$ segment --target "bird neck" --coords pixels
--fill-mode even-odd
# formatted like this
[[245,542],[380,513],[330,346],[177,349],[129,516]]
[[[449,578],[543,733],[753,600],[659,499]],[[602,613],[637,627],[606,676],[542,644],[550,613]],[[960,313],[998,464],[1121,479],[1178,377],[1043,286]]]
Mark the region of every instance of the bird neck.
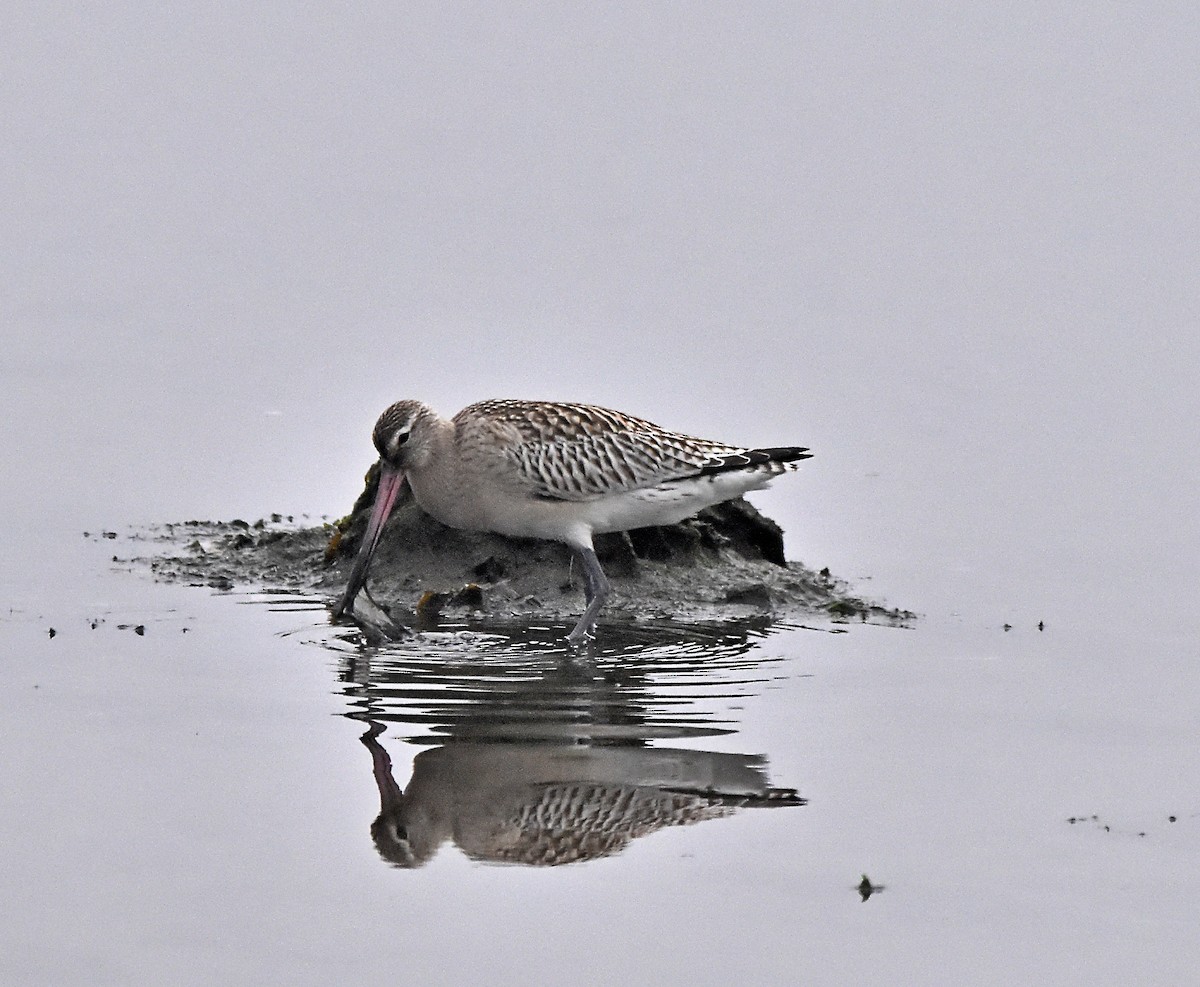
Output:
[[420,466],[411,465],[406,472],[415,500],[425,512],[446,524],[457,526],[462,485],[459,480],[460,463],[456,441],[454,423],[439,418],[430,425],[426,451]]

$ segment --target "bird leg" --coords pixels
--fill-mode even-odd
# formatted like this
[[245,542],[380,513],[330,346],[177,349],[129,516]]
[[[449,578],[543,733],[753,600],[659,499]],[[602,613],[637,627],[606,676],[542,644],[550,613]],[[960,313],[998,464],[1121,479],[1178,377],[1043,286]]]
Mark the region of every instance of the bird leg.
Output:
[[594,549],[587,547],[576,550],[583,569],[586,608],[582,616],[567,638],[568,642],[577,644],[592,636],[597,616],[604,605],[611,591],[611,586],[599,562]]

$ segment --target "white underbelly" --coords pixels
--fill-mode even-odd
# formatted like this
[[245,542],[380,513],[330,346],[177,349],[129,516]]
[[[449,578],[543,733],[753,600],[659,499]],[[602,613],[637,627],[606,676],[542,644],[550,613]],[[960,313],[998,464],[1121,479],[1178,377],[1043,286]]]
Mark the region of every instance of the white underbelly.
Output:
[[590,544],[592,535],[676,523],[697,513],[705,508],[766,485],[773,477],[765,472],[760,474],[721,474],[610,495],[585,501],[567,501],[521,499],[505,505],[493,504],[486,528],[510,536],[552,539],[575,544]]

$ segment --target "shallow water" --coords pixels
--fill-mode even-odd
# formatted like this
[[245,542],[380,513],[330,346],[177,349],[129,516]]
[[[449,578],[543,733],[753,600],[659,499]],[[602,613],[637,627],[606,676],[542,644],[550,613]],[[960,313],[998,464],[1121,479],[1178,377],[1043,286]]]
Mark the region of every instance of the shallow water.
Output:
[[[1200,634],[1195,422],[1200,421],[1200,230],[1195,65],[1200,19],[1166,4],[1095,10],[1053,1],[924,14],[910,5],[598,5],[557,10],[413,3],[294,15],[113,2],[73,12],[31,5],[0,34],[9,73],[0,168],[8,195],[0,228],[0,518],[0,845],[0,982],[19,984],[639,983],[1192,983],[1200,957],[1200,796]],[[449,413],[486,396],[592,401],[720,441],[812,447],[805,469],[752,498],[784,527],[789,557],[848,579],[865,595],[924,615],[909,629],[829,624],[727,628],[605,627],[592,664],[563,661],[556,628],[476,627],[370,650],[305,598],[156,584],[128,564],[130,532],[193,518],[343,515],[361,488],[375,415],[407,396]]]
[[[448,629],[377,650],[328,623],[321,600],[153,584],[109,560],[130,542],[79,537],[60,546],[73,563],[71,580],[5,613],[0,628],[6,660],[4,838],[18,852],[0,879],[5,900],[20,902],[4,931],[3,980],[16,983],[387,982],[397,977],[425,982],[549,982],[678,979],[720,984],[754,972],[763,982],[872,980],[883,967],[897,982],[1186,980],[1197,959],[1190,868],[1200,836],[1194,720],[1195,661],[1182,647],[1195,627],[1157,633],[1129,622],[977,627],[955,617],[928,617],[909,630],[862,625],[628,628],[603,637],[590,662],[571,658],[558,644],[563,627]],[[857,888],[865,874],[880,890],[864,902]]]

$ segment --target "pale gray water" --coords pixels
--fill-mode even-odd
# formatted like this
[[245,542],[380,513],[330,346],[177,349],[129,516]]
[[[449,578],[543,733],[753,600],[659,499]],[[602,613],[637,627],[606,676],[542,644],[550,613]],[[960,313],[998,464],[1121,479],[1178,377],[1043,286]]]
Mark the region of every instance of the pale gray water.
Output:
[[[35,7],[7,17],[5,117],[0,431],[4,450],[3,673],[0,897],[14,904],[0,934],[0,979],[17,983],[640,982],[1030,982],[1187,982],[1196,964],[1198,630],[1195,422],[1200,418],[1194,67],[1199,15],[1153,6],[1101,14],[1042,4],[934,17],[903,6],[637,8],[451,15],[434,5],[333,15],[149,10],[121,4],[75,14]],[[388,867],[371,841],[379,794],[363,735],[363,689],[383,688],[383,743],[402,786],[434,719],[489,677],[546,682],[536,647],[386,657],[375,680],[316,610],[280,611],[111,569],[131,526],[181,518],[344,513],[370,460],[369,426],[384,404],[409,395],[449,412],[485,395],[590,399],[717,439],[812,445],[817,458],[755,501],[785,525],[790,555],[858,581],[864,592],[927,615],[915,629],[785,630],[751,640],[736,662],[668,649],[638,659],[650,672],[601,698],[664,729],[649,746],[765,757],[768,782],[809,800],[651,832],[609,858],[552,869],[473,863],[449,842],[420,870]],[[398,664],[433,690],[414,697],[383,674]],[[887,889],[864,904],[853,890],[864,872]],[[732,732],[673,737],[680,720]],[[513,710],[482,689],[485,710]]]

